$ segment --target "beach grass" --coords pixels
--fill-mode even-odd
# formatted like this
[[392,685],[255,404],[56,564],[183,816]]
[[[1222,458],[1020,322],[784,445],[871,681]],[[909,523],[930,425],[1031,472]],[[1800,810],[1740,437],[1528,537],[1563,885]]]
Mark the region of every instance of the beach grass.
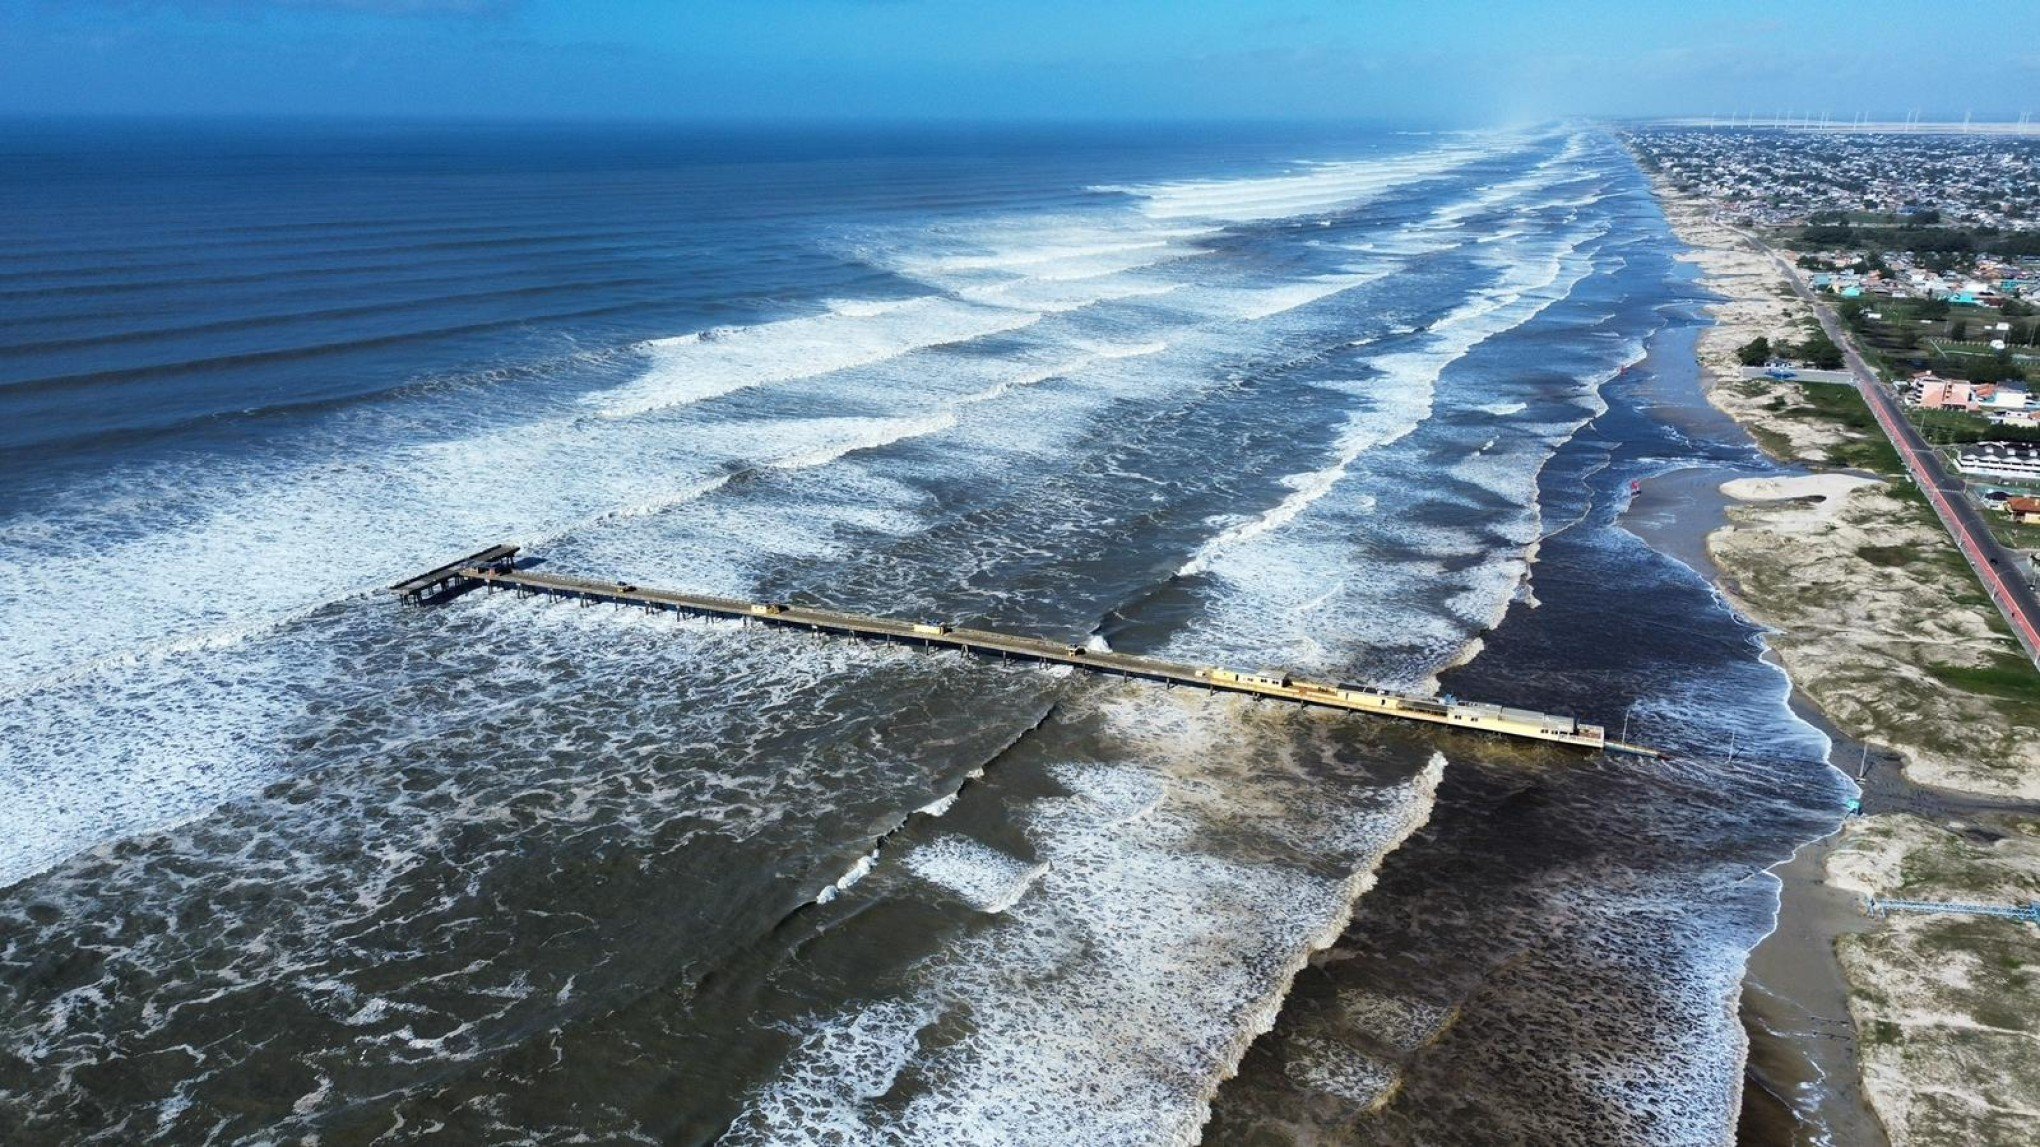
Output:
[[2024,658],[2003,654],[1992,655],[1990,663],[1982,666],[1965,666],[1930,664],[1925,667],[1932,676],[1950,686],[1974,694],[1988,696],[2032,706],[2036,716],[2040,716],[2040,671]]
[[1890,476],[1904,475],[1905,471],[1897,452],[1883,434],[1865,400],[1852,386],[1806,386],[1801,388],[1801,401],[1779,412],[1786,417],[1824,421],[1851,432],[1851,439],[1828,449],[1831,462],[1844,467],[1862,469]]

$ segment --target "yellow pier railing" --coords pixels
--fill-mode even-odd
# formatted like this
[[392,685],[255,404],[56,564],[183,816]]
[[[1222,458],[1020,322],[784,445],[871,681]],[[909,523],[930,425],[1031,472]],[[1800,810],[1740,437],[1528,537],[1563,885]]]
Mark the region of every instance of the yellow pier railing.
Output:
[[1664,756],[1655,749],[1607,738],[1602,726],[1578,722],[1569,717],[1498,705],[1408,695],[1365,686],[1300,680],[1287,674],[1192,666],[1024,636],[927,621],[912,622],[770,602],[752,602],[516,569],[517,546],[499,545],[390,587],[406,603],[421,604],[480,587],[803,628],[870,639],[958,649],[977,654],[1069,665],[1085,670],[1284,700],[1302,704],[1443,725],[1468,730],[1651,757]]

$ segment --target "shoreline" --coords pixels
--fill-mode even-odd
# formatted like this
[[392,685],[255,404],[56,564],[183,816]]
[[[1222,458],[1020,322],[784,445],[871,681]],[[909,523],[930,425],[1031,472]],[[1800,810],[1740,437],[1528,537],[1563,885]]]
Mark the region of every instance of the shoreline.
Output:
[[[1745,1038],[1743,1089],[1734,1136],[1739,1147],[1788,1147],[1838,1143],[1874,1147],[1890,1143],[1882,1122],[1861,1083],[1860,1036],[1849,1005],[1850,984],[1834,945],[1843,934],[1869,926],[1850,900],[1825,881],[1825,864],[1844,829],[1803,844],[1792,856],[1765,871],[1779,883],[1773,927],[1747,954],[1736,1007]],[[1755,428],[1754,410],[1721,401],[1722,353],[1757,336],[1774,337],[1810,311],[1782,299],[1775,305],[1761,295],[1761,286],[1776,280],[1765,259],[1742,249],[1735,233],[1736,246],[1725,251],[1693,226],[1701,207],[1650,176],[1651,192],[1700,273],[1699,283],[1720,298],[1702,308],[1710,319],[1695,343],[1701,399],[1765,453],[1777,455]],[[1728,481],[1740,478],[1709,467],[1682,475],[1688,486],[1673,497],[1699,495],[1712,507],[1710,523],[1699,532],[1697,548],[1680,545],[1668,551],[1700,572],[1740,612],[1745,605],[1735,575],[1712,544],[1719,533],[1733,528]],[[1855,742],[1837,727],[1768,639],[1763,657],[1785,670],[1793,710],[1828,736],[1831,769]]]
[[[2040,871],[2040,819],[2024,795],[2033,727],[2025,711],[1954,687],[1944,669],[1989,661],[1996,637],[1969,592],[1970,575],[1947,564],[1953,545],[1908,486],[1838,464],[1883,437],[1865,435],[1820,410],[1801,384],[1742,381],[1733,349],[1758,336],[1792,339],[1815,316],[1750,237],[1711,219],[1706,205],[1652,177],[1653,194],[1717,302],[1695,348],[1705,397],[1791,475],[1721,484],[1721,525],[1706,535],[1701,569],[1730,603],[1771,632],[1766,657],[1787,670],[1794,709],[1831,738],[1830,765],[1853,777],[1862,761],[1862,813],[1769,871],[1780,881],[1777,923],[1747,958],[1741,1012],[1749,1045],[1739,1143],[1747,1144],[2006,1142],[1999,1130],[2032,1105],[2032,1095],[1972,1066],[1980,1054],[2019,1064],[2040,1046],[1973,1018],[1995,1005],[1990,991],[1955,999],[1976,980],[1999,980],[2015,1021],[2035,1013],[2016,962],[1974,975],[1950,961],[2005,962],[1990,939],[1976,940],[1946,916],[1874,919],[1859,908],[1868,894],[1974,901],[2017,890],[2019,875]],[[1960,878],[1915,877],[1950,852],[1961,854]],[[1998,1042],[1979,1051],[1979,1027]]]
[[[1738,1147],[1787,1147],[1840,1143],[1869,1147],[1890,1143],[1882,1122],[1861,1083],[1858,1030],[1848,1004],[1851,987],[1834,945],[1843,933],[1868,926],[1851,902],[1825,880],[1825,863],[1844,830],[1807,842],[1766,872],[1778,882],[1773,928],[1747,952],[1736,1007],[1745,1040],[1742,1096],[1734,1132]],[[1767,261],[1752,253],[1723,267],[1723,253],[1733,260],[1741,248],[1723,252],[1692,226],[1697,206],[1651,176],[1650,185],[1673,233],[1688,249],[1702,285],[1720,298],[1702,308],[1710,320],[1694,342],[1701,400],[1762,452],[1775,454],[1754,430],[1753,412],[1720,401],[1722,355],[1732,347],[1760,335],[1771,338],[1808,312],[1784,299],[1775,304],[1761,295],[1762,285],[1776,281]],[[1671,538],[1646,538],[1698,571],[1738,612],[1746,612],[1734,570],[1725,565],[1713,542],[1722,531],[1732,529],[1730,481],[1746,479],[1715,466],[1664,476],[1682,480],[1656,492],[1657,498],[1709,505],[1708,520],[1683,546]],[[1767,638],[1763,658],[1780,666],[1791,685],[1790,707],[1829,738],[1828,767],[1845,772],[1839,762],[1856,743],[1835,725]],[[1645,494],[1665,479],[1645,483]]]
[[[1746,951],[1740,988],[1728,1005],[1735,1010],[1746,1042],[1741,1105],[1735,1120],[1736,1143],[1748,1147],[1830,1143],[1869,1147],[1886,1142],[1884,1134],[1858,1083],[1854,1026],[1847,1009],[1847,984],[1830,938],[1862,920],[1851,898],[1839,895],[1823,881],[1822,864],[1838,838],[1837,832],[1803,843],[1791,856],[1763,871],[1779,883],[1772,930]],[[1737,605],[1707,540],[1728,524],[1732,500],[1721,488],[1731,480],[1748,480],[1749,471],[1718,463],[1684,467],[1646,480],[1618,521],[1652,548],[1691,567],[1733,606]],[[1830,738],[1829,767],[1849,773],[1838,762],[1855,758],[1857,743],[1835,728],[1787,672],[1793,688],[1787,702],[1795,714]],[[1701,403],[1691,414],[1722,426],[1735,421],[1706,400],[1709,375],[1700,371]],[[1779,657],[1767,646],[1762,658],[1783,669]]]

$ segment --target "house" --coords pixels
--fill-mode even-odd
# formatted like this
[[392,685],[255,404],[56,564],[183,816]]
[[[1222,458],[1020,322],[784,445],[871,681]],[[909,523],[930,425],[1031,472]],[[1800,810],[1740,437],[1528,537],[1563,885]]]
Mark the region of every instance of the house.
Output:
[[1963,474],[2040,485],[2040,444],[2013,442],[1980,442],[1962,446],[1956,458],[1957,467]]
[[2028,497],[2016,497],[2007,500],[2003,508],[2015,522],[2023,524],[2040,524],[2040,498]]
[[1942,379],[1928,371],[1913,378],[1916,389],[1916,403],[1921,409],[1938,410],[1959,410],[1973,412],[1977,409],[1977,401],[1972,384],[1966,381]]

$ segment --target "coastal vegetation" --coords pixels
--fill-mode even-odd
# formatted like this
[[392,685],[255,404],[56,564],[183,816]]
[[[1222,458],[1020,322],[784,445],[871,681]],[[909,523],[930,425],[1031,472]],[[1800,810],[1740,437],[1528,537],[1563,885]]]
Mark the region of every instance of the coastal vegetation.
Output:
[[[1875,418],[1860,393],[1848,385],[1802,384],[1781,384],[1766,390],[1773,396],[1765,407],[1781,418],[1797,419],[1817,426],[1832,427],[1839,432],[1827,435],[1818,461],[1844,468],[1869,470],[1892,478],[1904,478],[1904,466],[1895,449],[1877,428]],[[1894,491],[1894,496],[1924,503],[1908,485]],[[1772,452],[1777,458],[1792,459],[1795,455],[1789,450]]]
[[[2040,678],[1917,491],[1854,387],[1740,377],[1741,351],[1758,338],[1790,345],[1807,328],[1804,304],[1778,306],[1779,275],[1738,233],[1711,221],[1706,206],[1666,192],[1667,213],[1723,299],[1699,345],[1715,404],[1742,423],[1766,454],[1814,472],[1799,478],[1741,480],[1724,488],[1742,501],[1708,543],[1732,600],[1772,630],[1768,640],[1801,691],[1846,733],[1899,754],[1909,783],[1866,793],[1866,815],[1853,818],[1827,847],[1826,882],[1862,897],[2005,904],[2040,901]],[[2040,1100],[2040,980],[2035,925],[1995,918],[1893,913],[1866,931],[1833,939],[1856,1030],[1863,1091],[1895,1147],[1936,1144],[2024,1144]],[[1854,307],[1848,317],[1860,347],[1877,359],[1894,348],[1875,341],[1891,329]]]
[[[2040,705],[2027,712],[2007,711],[1993,702],[2040,694],[2040,673],[2019,652],[2001,618],[1919,492],[1906,479],[1902,464],[1858,393],[1849,386],[1746,379],[1735,386],[1730,412],[1748,420],[1760,445],[1782,460],[1821,469],[1868,471],[1884,479],[1836,494],[1833,507],[1747,506],[1731,510],[1731,520],[1753,532],[1794,538],[1793,545],[1756,544],[1733,530],[1713,541],[1717,556],[1734,549],[1738,592],[1756,614],[1780,626],[1772,644],[1785,652],[1810,627],[1828,628],[1857,611],[1866,630],[1852,639],[1858,664],[1796,679],[1798,684],[1849,730],[1908,754],[1916,771],[1975,774],[1979,766],[1963,758],[1988,757],[1986,734],[2012,752],[2007,777],[1996,783],[1980,778],[1981,790],[2009,794],[2030,783],[2040,797],[2040,774],[2020,776],[2027,768],[2040,769]],[[1856,696],[1860,681],[1889,676],[1895,686],[1877,698]]]
[[2028,723],[2040,724],[2040,676],[2024,658],[2000,654],[1981,666],[1929,664],[1926,668],[1931,675],[1952,687],[1975,694],[1999,697],[2020,704]]
[[1958,228],[1911,226],[1858,226],[1847,221],[1814,223],[1787,234],[1791,245],[1811,250],[1854,247],[1880,251],[1935,252],[1981,252],[2009,256],[2040,256],[2040,233],[2025,230],[2007,231],[1990,228]]
[[[1866,1091],[1873,1096],[1894,1146],[1944,1144],[2014,1145],[2030,1142],[2032,1112],[2040,1109],[2040,968],[2033,956],[2033,926],[1971,916],[1893,913],[1876,930],[1840,937],[1836,953],[1852,985],[1851,1009],[1861,1030],[1860,1058]],[[1927,901],[2040,899],[2040,819],[1983,812],[1953,824],[1908,814],[1888,814],[1857,822],[1827,860],[1831,882],[1859,894]]]
[[1736,352],[1738,361],[1744,366],[1761,366],[1776,359],[1786,359],[1803,363],[1816,369],[1829,370],[1841,369],[1844,364],[1842,352],[1823,331],[1815,327],[1804,339],[1796,343],[1782,341],[1774,344],[1768,337],[1760,336],[1743,345]]

